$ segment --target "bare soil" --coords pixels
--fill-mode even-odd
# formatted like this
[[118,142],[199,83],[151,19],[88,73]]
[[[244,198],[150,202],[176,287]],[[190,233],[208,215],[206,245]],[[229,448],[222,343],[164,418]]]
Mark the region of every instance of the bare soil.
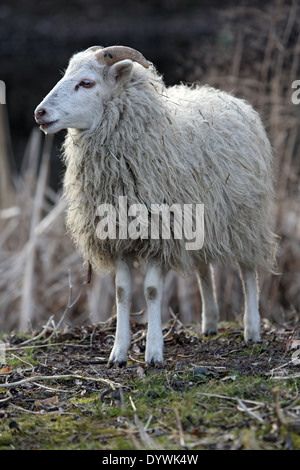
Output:
[[107,362],[114,338],[115,318],[105,323],[77,328],[67,328],[49,341],[44,337],[27,344],[19,335],[11,335],[4,340],[11,345],[7,352],[7,364],[14,360],[19,362],[2,368],[0,376],[0,449],[99,449],[104,450],[187,449],[195,452],[200,449],[300,449],[300,424],[299,371],[300,331],[299,324],[278,326],[263,322],[262,343],[246,345],[239,324],[222,323],[218,334],[210,338],[202,337],[197,326],[184,326],[176,317],[164,329],[165,340],[164,365],[144,365],[144,356],[146,327],[132,320],[132,344],[127,365],[123,367],[108,366]]

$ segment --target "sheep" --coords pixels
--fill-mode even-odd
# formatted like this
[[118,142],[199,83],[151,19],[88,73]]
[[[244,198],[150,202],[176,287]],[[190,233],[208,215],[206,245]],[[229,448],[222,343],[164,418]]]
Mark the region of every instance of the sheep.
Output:
[[[153,64],[146,60],[140,52],[125,46],[100,47],[94,46],[73,55],[63,77],[35,109],[35,121],[45,133],[55,133],[63,129],[68,129],[62,149],[66,168],[63,185],[67,204],[66,225],[84,260],[97,270],[114,270],[115,277],[117,321],[115,341],[109,359],[109,364],[126,364],[130,341],[130,304],[132,284],[131,275],[132,262],[137,262],[146,266],[144,290],[148,314],[145,360],[146,364],[163,362],[163,338],[161,324],[162,281],[168,271],[174,270],[180,273],[196,273],[202,299],[202,334],[207,335],[216,334],[219,314],[214,285],[213,265],[235,263],[239,269],[244,295],[244,341],[260,342],[260,318],[258,304],[257,270],[260,266],[273,273],[277,240],[271,229],[273,195],[272,150],[260,117],[248,103],[223,91],[197,84],[190,86],[183,84],[167,87]],[[140,235],[135,237],[99,236],[100,207],[115,207],[118,199],[123,198],[127,208],[143,204],[149,218],[152,205],[202,205],[204,209],[204,243],[202,248],[187,250],[185,238],[174,237],[174,223],[169,239],[155,238]],[[197,218],[193,216],[193,224],[197,223]]]

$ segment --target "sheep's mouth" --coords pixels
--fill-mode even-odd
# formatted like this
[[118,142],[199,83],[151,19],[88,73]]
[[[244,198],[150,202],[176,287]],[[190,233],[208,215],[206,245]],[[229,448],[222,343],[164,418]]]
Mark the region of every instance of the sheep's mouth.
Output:
[[38,125],[39,125],[42,130],[46,130],[47,129],[58,121],[58,120],[51,121],[47,122],[39,121],[38,120],[36,121]]

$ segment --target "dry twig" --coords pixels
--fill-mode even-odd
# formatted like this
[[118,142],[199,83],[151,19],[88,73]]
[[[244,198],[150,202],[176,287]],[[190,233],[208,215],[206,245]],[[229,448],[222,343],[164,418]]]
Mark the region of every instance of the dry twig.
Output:
[[25,384],[31,382],[47,380],[67,380],[76,379],[90,381],[95,382],[99,382],[107,384],[115,391],[115,387],[119,387],[119,385],[108,379],[84,376],[76,374],[67,374],[65,375],[41,376],[33,376],[19,380],[19,381],[0,384],[0,388],[14,388]]

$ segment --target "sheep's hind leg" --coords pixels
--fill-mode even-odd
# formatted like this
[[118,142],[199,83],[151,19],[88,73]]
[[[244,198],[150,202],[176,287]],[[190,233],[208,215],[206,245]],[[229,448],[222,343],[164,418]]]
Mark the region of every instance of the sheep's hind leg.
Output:
[[202,264],[197,272],[197,276],[201,295],[202,303],[202,333],[205,335],[209,335],[216,334],[218,329],[217,324],[219,315],[215,292],[214,275],[212,266],[208,264]]
[[117,322],[116,333],[114,345],[109,359],[109,363],[117,363],[120,365],[126,364],[128,350],[130,346],[130,309],[132,285],[131,272],[131,263],[121,258],[117,263],[116,276],[115,282],[116,288],[116,300]]
[[258,291],[257,274],[256,270],[246,266],[241,263],[239,266],[240,270],[240,275],[243,287],[245,304],[244,319],[244,338],[246,342],[251,341],[256,342],[260,342],[260,317],[258,307]]
[[161,268],[158,264],[150,262],[148,265],[144,283],[144,291],[147,305],[148,317],[148,328],[146,342],[145,362],[149,364],[152,363],[163,363],[163,338],[161,326],[161,308],[163,288],[163,276]]

